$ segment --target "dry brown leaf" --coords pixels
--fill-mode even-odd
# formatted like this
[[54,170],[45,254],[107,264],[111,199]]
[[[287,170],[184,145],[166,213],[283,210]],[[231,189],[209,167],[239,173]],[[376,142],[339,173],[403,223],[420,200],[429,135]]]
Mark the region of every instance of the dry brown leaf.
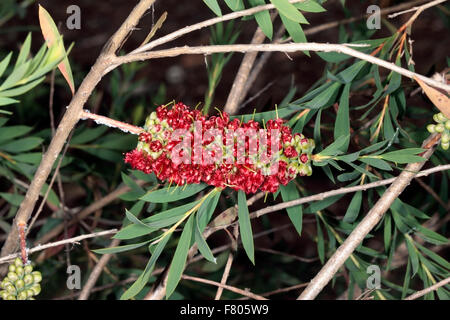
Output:
[[414,77],[425,93],[435,106],[449,119],[450,119],[450,100],[446,95],[431,87],[426,84],[422,81],[416,77]]

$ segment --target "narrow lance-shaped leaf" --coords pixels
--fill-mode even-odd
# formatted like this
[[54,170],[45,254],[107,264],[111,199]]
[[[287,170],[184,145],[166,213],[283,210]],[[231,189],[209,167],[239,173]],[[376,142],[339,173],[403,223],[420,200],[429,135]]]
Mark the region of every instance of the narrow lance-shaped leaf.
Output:
[[238,210],[239,230],[241,237],[242,243],[247,255],[254,265],[254,249],[253,236],[249,214],[245,193],[241,189],[238,193]]
[[[289,217],[299,235],[301,235],[302,227],[303,210],[301,205],[296,206],[292,207],[286,209]],[[291,182],[286,186],[281,185],[280,188],[282,196],[284,202],[294,200],[300,198],[300,196],[295,184]]]
[[[58,51],[63,54],[60,55],[65,55],[65,50],[62,41],[57,42],[61,37],[57,27],[49,13],[39,4],[39,19],[41,30],[48,47],[50,48],[54,45],[59,45]],[[73,95],[75,91],[75,87],[71,69],[69,62],[66,56],[61,63],[59,63],[58,67],[61,72],[69,85],[69,86]]]
[[167,282],[166,297],[169,298],[174,291],[180,280],[185,267],[186,262],[189,249],[191,247],[193,231],[195,215],[191,215],[184,227],[180,238],[173,258],[169,269]]

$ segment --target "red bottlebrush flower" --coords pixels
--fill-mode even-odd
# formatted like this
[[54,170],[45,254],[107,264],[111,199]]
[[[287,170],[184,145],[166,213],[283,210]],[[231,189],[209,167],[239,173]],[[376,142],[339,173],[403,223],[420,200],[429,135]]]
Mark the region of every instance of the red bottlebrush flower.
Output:
[[303,164],[304,163],[308,162],[309,158],[307,154],[303,154],[300,156],[300,160]]
[[153,152],[157,152],[161,150],[163,146],[162,147],[162,143],[158,140],[154,141],[153,140],[150,144],[150,148]]
[[[266,131],[260,136],[261,125],[252,119],[245,123],[236,118],[231,121],[227,113],[209,117],[205,116],[198,110],[191,110],[182,103],[177,103],[170,109],[165,106],[159,106],[146,122],[146,131],[140,134],[138,148],[125,154],[125,162],[130,164],[132,168],[148,173],[154,173],[158,179],[180,185],[205,182],[210,185],[222,188],[229,187],[249,193],[254,193],[258,191],[275,192],[280,184],[284,186],[298,175],[311,175],[309,155],[315,145],[298,132],[293,137],[291,128],[285,125],[283,119],[269,120],[265,126]],[[178,129],[186,130],[183,134],[173,133]],[[285,158],[281,160],[279,156],[284,154]],[[216,159],[216,155],[222,156],[222,159]],[[303,152],[299,157],[298,149]]]
[[284,154],[289,158],[294,158],[298,156],[298,152],[296,151],[294,147],[290,146],[284,149]]
[[151,133],[147,132],[143,132],[139,134],[139,139],[138,137],[139,141],[140,141],[148,143],[151,141],[152,137]]

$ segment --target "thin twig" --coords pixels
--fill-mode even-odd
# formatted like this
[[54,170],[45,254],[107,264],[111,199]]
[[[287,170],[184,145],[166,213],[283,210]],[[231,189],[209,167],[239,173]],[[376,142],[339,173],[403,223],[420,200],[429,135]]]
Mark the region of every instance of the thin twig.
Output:
[[[117,233],[118,229],[111,229],[109,230],[103,231],[79,236],[71,238],[42,245],[38,245],[28,250],[29,255],[30,254],[50,248],[59,246],[67,244],[71,244],[78,243],[82,240],[90,238],[113,234]],[[20,253],[16,253],[14,254],[10,254],[6,256],[0,258],[0,264],[8,263],[10,261],[20,256]]]
[[450,277],[449,277],[445,279],[444,279],[429,287],[415,293],[405,298],[404,300],[414,300],[418,298],[427,294],[428,293],[436,290],[443,286],[444,286],[450,283]]
[[414,11],[423,11],[428,8],[435,6],[439,4],[448,1],[446,0],[434,0],[436,1],[432,1],[424,5],[418,6],[405,10],[388,15],[388,19],[389,17],[391,19],[403,14],[406,13]]
[[225,289],[248,297],[257,300],[267,300],[267,299],[259,295],[253,293],[249,291],[244,290],[231,286],[224,284],[219,283],[215,281],[205,279],[186,275],[182,275],[182,279],[189,280],[202,283],[209,284],[214,286],[221,287]]
[[[301,300],[312,300],[317,296],[333,277],[340,268],[364,239],[367,235],[378,223],[394,201],[403,191],[424,165],[425,161],[408,164],[405,169],[395,180],[391,185],[362,220],[354,229],[341,246],[335,252],[298,298]],[[423,143],[423,148],[428,150],[421,156],[427,160],[433,154],[435,144],[439,141],[440,135],[434,134]]]
[[[229,274],[231,270],[231,266],[234,258],[234,254],[232,250],[229,254],[225,267],[220,284],[222,285],[226,285],[226,284]],[[216,293],[215,300],[220,300],[223,291],[223,287],[221,286],[219,286],[217,291]]]
[[[259,52],[247,52],[244,56],[240,66],[233,83],[225,105],[224,111],[230,114],[234,114],[239,110],[239,105],[245,97],[243,97],[243,91],[251,70],[253,66],[258,53]],[[263,43],[266,36],[265,35],[261,28],[258,27],[251,41],[251,44],[259,44]]]
[[391,62],[386,61],[371,55],[361,52],[350,47],[356,45],[344,44],[314,43],[290,43],[286,44],[261,44],[257,45],[247,44],[216,45],[192,47],[187,46],[170,48],[172,49],[154,51],[135,54],[126,54],[128,55],[113,58],[115,64],[119,65],[125,63],[168,57],[174,57],[186,54],[198,54],[209,55],[214,53],[237,52],[245,53],[248,52],[287,52],[308,51],[325,52],[333,52],[342,53],[368,62],[398,73],[406,77],[413,79],[416,77],[431,86],[445,90],[450,92],[450,85],[448,85],[398,66]]
[[[98,279],[107,263],[108,263],[112,256],[112,254],[104,254],[100,259],[90,275],[79,296],[78,300],[87,300],[91,291]],[[109,248],[117,246],[120,242],[120,239],[114,239],[111,243],[109,247]]]

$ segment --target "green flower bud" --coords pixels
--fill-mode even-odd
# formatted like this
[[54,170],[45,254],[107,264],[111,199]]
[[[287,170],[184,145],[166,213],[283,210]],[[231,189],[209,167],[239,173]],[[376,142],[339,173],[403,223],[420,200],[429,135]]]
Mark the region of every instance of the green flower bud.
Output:
[[32,287],[31,288],[31,289],[33,292],[35,296],[39,294],[41,292],[41,288],[40,284],[37,284]]
[[9,272],[15,272],[16,268],[17,267],[13,264],[10,264],[8,268]]
[[25,287],[25,283],[24,280],[20,279],[15,282],[15,286],[17,289],[21,289]]
[[441,145],[444,150],[448,150],[450,146],[450,143],[441,143]]
[[26,292],[24,291],[23,291],[19,293],[17,297],[17,300],[27,300],[28,297]]
[[445,128],[448,130],[450,130],[450,120],[447,120],[445,123]]
[[444,143],[448,143],[450,140],[450,134],[446,133],[443,133],[441,138],[441,142]]
[[14,272],[9,272],[7,275],[8,279],[12,282],[14,282],[18,280],[19,279],[18,275]]
[[443,123],[447,121],[448,120],[445,116],[445,114],[444,116],[441,112],[437,114],[438,121],[437,122]]
[[435,132],[435,129],[436,125],[434,124],[429,124],[427,127],[428,132],[433,133]]
[[9,285],[5,288],[6,290],[9,294],[11,294],[16,295],[17,293],[17,291],[13,285]]
[[37,283],[41,282],[42,278],[42,276],[41,272],[37,271],[33,271],[35,272],[32,272],[33,279],[35,283]]
[[18,256],[14,261],[15,266],[20,267],[24,266],[23,265],[22,261]]
[[25,275],[23,279],[26,285],[29,285],[33,283],[34,282],[34,278],[33,275],[29,274]]
[[16,297],[14,295],[11,295],[7,296],[6,300],[16,300]]
[[34,291],[32,289],[28,289],[27,291],[26,289],[26,292],[28,299],[32,298],[34,295]]
[[443,124],[439,123],[435,128],[436,132],[440,133],[444,132],[445,128]]
[[33,266],[30,264],[29,264],[25,266],[24,269],[25,274],[30,274],[33,270]]
[[0,290],[0,297],[4,300],[6,300],[9,294],[6,290],[2,290],[1,292]]
[[18,275],[16,276],[22,277],[23,277],[23,276],[25,273],[23,267],[19,266],[20,267],[16,267],[16,271],[14,272]]
[[439,113],[433,115],[433,120],[438,123],[440,123],[441,122],[439,117]]

